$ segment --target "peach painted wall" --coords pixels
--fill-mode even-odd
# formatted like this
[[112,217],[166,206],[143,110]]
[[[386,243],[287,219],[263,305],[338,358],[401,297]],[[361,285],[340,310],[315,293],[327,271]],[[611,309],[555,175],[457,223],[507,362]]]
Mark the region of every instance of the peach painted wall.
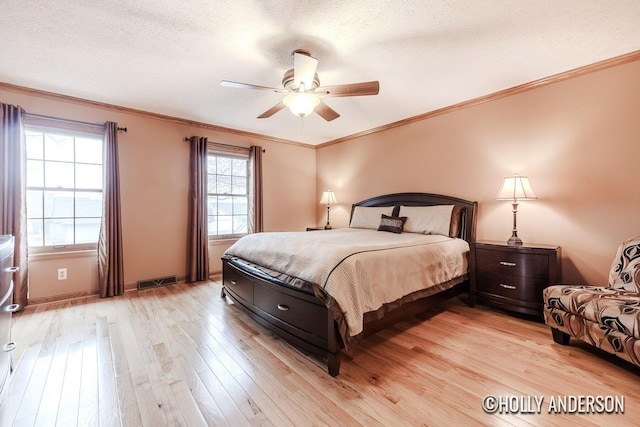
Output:
[[[149,115],[72,100],[66,98],[33,93],[0,86],[0,102],[20,105],[26,112],[95,123],[113,121],[129,129],[127,133],[119,133],[119,146],[125,283],[127,288],[134,288],[139,280],[171,275],[184,279],[186,266],[186,245],[189,144],[183,140],[186,136],[197,135],[206,136],[212,141],[241,146],[262,145],[266,150],[264,157],[264,221],[266,231],[283,231],[302,230],[316,221],[316,165],[314,148],[241,135],[233,132],[222,132],[176,120],[162,119]],[[30,263],[30,299],[56,298],[60,296],[95,292],[97,288],[97,261],[95,257],[67,255],[34,258]],[[210,262],[212,275],[221,272],[220,256],[232,242],[224,242],[210,245]],[[57,281],[57,268],[68,267],[68,280]]]
[[[477,239],[505,240],[511,235],[512,215],[510,203],[495,200],[503,178],[514,173],[528,176],[539,200],[521,202],[518,214],[518,232],[525,243],[557,244],[562,247],[563,282],[605,284],[614,254],[621,241],[640,234],[640,188],[636,179],[640,151],[640,60],[576,77],[509,96],[344,142],[319,148],[317,155],[317,200],[322,190],[329,188],[335,191],[339,204],[331,209],[332,226],[347,226],[351,203],[380,194],[413,191],[447,194],[479,202]],[[325,209],[317,207],[318,224],[326,219]]]

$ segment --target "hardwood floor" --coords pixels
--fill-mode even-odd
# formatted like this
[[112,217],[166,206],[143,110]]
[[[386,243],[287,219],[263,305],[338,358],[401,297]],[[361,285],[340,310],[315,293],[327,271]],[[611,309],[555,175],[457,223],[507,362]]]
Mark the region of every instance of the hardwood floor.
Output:
[[[468,308],[462,296],[446,301],[441,307],[390,327],[362,341],[343,361],[339,377],[328,376],[321,361],[310,359],[274,336],[220,297],[220,282],[194,284],[183,284],[127,293],[120,297],[105,299],[90,298],[29,307],[15,317],[12,333],[18,347],[13,351],[14,371],[10,387],[0,407],[0,426],[17,426],[181,426],[228,425],[291,426],[330,425],[334,426],[563,425],[640,425],[640,369],[573,340],[568,347],[553,343],[549,329],[541,323],[510,316],[484,307]],[[611,396],[624,398],[624,414],[549,414],[550,404],[561,396]],[[515,413],[486,413],[481,406],[486,395],[502,396]],[[543,399],[540,412],[532,402],[534,398]]]

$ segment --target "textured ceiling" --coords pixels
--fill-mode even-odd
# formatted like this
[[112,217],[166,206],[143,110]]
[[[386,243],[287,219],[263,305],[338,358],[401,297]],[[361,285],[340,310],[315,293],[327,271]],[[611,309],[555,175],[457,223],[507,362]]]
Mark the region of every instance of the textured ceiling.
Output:
[[[447,1],[423,0],[290,1],[278,0],[56,0],[1,0],[0,19],[0,82],[3,82],[266,135],[309,144],[323,143],[640,49],[640,0],[536,0]],[[281,88],[282,73],[292,67],[291,52],[302,47],[319,59],[318,73],[322,86],[376,80],[380,81],[380,95],[324,99],[341,117],[328,123],[315,114],[301,120],[286,109],[267,119],[255,118],[282,99],[282,94],[220,87],[220,79]]]

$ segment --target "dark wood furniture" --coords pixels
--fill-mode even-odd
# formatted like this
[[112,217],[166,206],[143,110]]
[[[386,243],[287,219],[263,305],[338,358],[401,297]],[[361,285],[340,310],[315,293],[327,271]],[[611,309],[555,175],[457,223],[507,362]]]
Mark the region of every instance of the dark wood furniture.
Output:
[[542,293],[544,288],[561,280],[560,259],[561,251],[560,247],[551,245],[536,245],[508,246],[506,242],[484,241],[476,241],[471,244],[471,270],[470,303],[471,307],[477,301],[503,309],[524,314],[542,317],[543,305]]
[[12,369],[11,352],[15,347],[15,343],[11,342],[11,333],[12,313],[16,311],[19,306],[13,303],[13,273],[17,271],[17,267],[13,266],[14,242],[13,236],[5,235],[0,235],[0,348],[0,403],[5,394]]
[[[223,280],[222,297],[228,297],[260,324],[297,347],[311,354],[326,358],[329,375],[335,376],[339,374],[340,364],[339,354],[343,344],[335,321],[323,302],[310,293],[284,286],[276,279],[254,271],[244,269],[223,257]],[[460,229],[458,237],[465,239],[471,244],[475,238],[476,210],[478,203],[447,196],[424,193],[398,193],[371,198],[355,204],[353,206],[415,206],[456,205],[460,210]],[[365,323],[363,336],[367,336],[395,322],[423,311],[445,296],[449,297],[468,289],[468,280],[444,292],[406,304],[388,313],[381,319]]]

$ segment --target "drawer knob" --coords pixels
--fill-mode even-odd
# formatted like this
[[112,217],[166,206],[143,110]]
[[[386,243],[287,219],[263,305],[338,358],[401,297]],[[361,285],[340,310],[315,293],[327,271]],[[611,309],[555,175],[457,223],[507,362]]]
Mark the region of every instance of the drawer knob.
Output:
[[289,309],[289,307],[287,305],[283,304],[278,304],[277,306],[278,310],[284,311],[288,311]]
[[500,283],[500,286],[503,288],[512,290],[516,289],[516,286],[513,285]]
[[6,343],[3,347],[3,351],[5,352],[9,352],[14,350],[16,346],[15,342],[8,342],[10,343]]
[[504,261],[499,261],[500,265],[512,267],[514,267],[518,264],[512,262]]
[[10,267],[6,269],[7,272],[12,273],[18,272],[20,269],[20,267],[16,266],[12,267]]
[[234,280],[230,280],[230,282],[232,285],[236,285],[238,283]]

